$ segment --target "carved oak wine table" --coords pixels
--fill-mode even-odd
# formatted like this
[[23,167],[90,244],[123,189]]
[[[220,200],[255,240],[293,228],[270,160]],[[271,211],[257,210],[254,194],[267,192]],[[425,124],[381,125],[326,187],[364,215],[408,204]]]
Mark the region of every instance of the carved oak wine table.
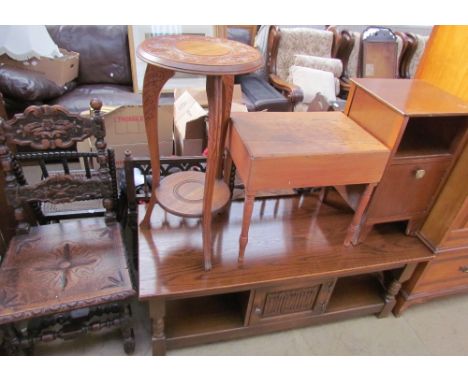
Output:
[[239,261],[243,258],[248,239],[248,234],[255,194],[261,191],[290,188],[335,186],[357,184],[365,185],[365,190],[358,202],[344,242],[346,246],[354,243],[358,225],[371,197],[375,185],[380,181],[390,154],[389,149],[373,136],[341,112],[287,113],[271,113],[233,113],[228,147],[230,155],[245,186],[245,199],[242,229],[240,239]]
[[[222,209],[230,200],[230,192],[222,177],[222,163],[227,124],[229,120],[233,89],[234,75],[247,73],[257,70],[262,64],[262,57],[256,49],[237,42],[218,38],[180,35],[154,37],[146,40],[138,47],[137,56],[148,64],[145,74],[143,88],[143,108],[152,168],[154,169],[152,181],[152,195],[141,226],[149,228],[151,215],[156,201],[167,211],[182,217],[202,217],[204,262],[205,270],[211,269],[211,255],[212,251],[211,228],[212,214]],[[159,160],[157,118],[159,95],[165,83],[177,72],[207,75],[206,88],[209,106],[208,121],[209,125],[208,142],[208,158],[206,175],[200,172],[190,171],[171,175],[160,181],[159,172]]]

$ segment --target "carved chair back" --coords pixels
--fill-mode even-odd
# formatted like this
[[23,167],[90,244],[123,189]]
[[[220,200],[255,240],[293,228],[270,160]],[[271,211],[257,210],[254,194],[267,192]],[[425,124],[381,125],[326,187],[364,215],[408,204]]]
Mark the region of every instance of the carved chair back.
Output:
[[[2,168],[5,175],[5,192],[8,203],[14,208],[18,234],[26,233],[29,228],[25,206],[30,203],[41,202],[46,202],[54,204],[65,203],[95,199],[102,199],[105,210],[106,222],[114,221],[113,202],[117,190],[112,185],[116,182],[111,173],[115,172],[115,168],[110,169],[109,159],[113,152],[106,150],[104,123],[100,111],[103,104],[98,100],[91,100],[92,117],[88,119],[70,113],[61,106],[29,106],[22,115],[17,115],[10,121],[0,120],[0,159]],[[95,154],[61,151],[39,151],[34,153],[22,154],[22,158],[37,159],[42,172],[42,180],[32,185],[27,184],[22,168],[17,159],[11,152],[6,143],[24,146],[29,146],[37,150],[61,149],[70,147],[75,143],[90,137],[94,137],[96,150]],[[47,159],[58,159],[62,161],[64,172],[60,173],[49,174],[45,165]],[[70,158],[83,160],[85,171],[80,172],[69,171],[68,162]],[[99,167],[95,170],[90,168],[89,159],[94,155]]]

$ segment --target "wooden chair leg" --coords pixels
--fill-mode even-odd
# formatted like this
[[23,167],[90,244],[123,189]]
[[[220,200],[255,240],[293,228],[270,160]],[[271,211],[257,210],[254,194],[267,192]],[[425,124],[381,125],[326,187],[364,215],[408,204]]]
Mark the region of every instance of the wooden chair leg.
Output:
[[245,198],[243,215],[242,224],[242,229],[239,241],[239,255],[238,259],[240,263],[243,261],[245,251],[248,241],[248,235],[255,198],[255,194],[247,194],[246,192]]
[[345,246],[349,246],[352,244],[356,245],[358,241],[359,231],[359,227],[364,213],[370,201],[371,196],[373,191],[376,186],[376,183],[369,183],[366,187],[357,207],[355,213],[351,222],[348,228],[347,234],[344,243]]
[[133,354],[135,349],[135,338],[134,331],[131,324],[131,308],[129,304],[122,305],[122,311],[121,324],[120,328],[123,339],[123,343],[125,354],[129,355]]

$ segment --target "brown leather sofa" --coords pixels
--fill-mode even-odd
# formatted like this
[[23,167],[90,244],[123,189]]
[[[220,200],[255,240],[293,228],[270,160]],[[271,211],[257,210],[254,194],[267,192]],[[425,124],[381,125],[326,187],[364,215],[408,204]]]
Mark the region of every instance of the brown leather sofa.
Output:
[[135,94],[132,90],[132,77],[128,41],[127,26],[62,26],[47,26],[47,28],[52,38],[59,47],[80,53],[79,74],[75,80],[62,87],[56,85],[33,72],[10,68],[0,67],[0,91],[4,97],[9,115],[21,111],[30,104],[58,104],[62,105],[72,112],[78,112],[88,109],[90,98],[98,98],[102,100],[104,105],[128,105],[141,104],[141,94]]

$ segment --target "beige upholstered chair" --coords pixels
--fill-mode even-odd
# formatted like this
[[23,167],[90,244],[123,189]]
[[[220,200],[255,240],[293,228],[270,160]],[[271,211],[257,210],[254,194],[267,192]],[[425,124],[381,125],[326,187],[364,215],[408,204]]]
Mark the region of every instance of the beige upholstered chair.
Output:
[[307,70],[291,70],[291,68],[306,68],[318,75],[318,71],[332,73],[334,78],[334,92],[336,96],[339,92],[339,79],[342,73],[342,64],[340,60],[334,58],[338,47],[339,35],[335,28],[330,27],[326,30],[321,30],[310,28],[283,28],[273,27],[270,31],[269,58],[268,67],[270,80],[273,85],[278,84],[292,84],[291,88],[300,90],[303,95],[303,101],[298,99],[293,100],[294,110],[298,111],[306,110],[310,101],[315,96],[314,92],[315,88],[307,89],[303,88],[305,83],[312,85],[317,82],[311,81],[298,81],[299,77],[295,78],[295,73],[301,73],[300,78],[303,80],[306,76]]

